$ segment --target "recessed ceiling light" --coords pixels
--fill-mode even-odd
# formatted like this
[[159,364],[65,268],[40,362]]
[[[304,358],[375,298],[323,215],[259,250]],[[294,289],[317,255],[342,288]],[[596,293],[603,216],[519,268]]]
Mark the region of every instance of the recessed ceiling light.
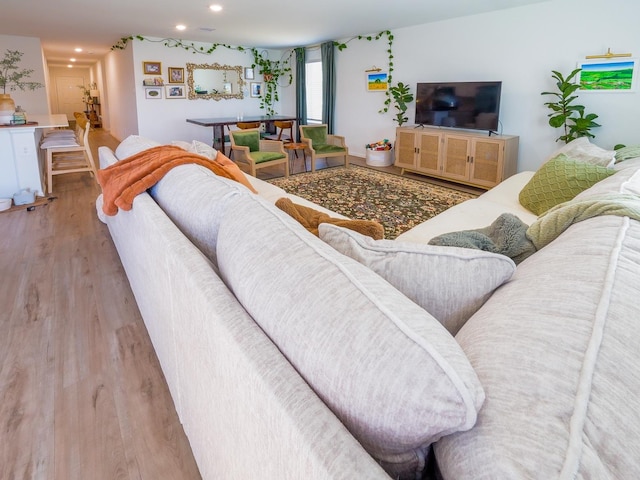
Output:
[[76,62],[76,59],[74,58],[70,58],[71,63],[72,62]]
[[218,12],[222,11],[222,6],[220,5],[214,4],[209,7],[211,11]]
[[186,30],[186,26],[181,24],[177,24],[175,28],[180,31]]
[[82,48],[78,48],[80,47],[73,49],[77,52],[82,52]]
[[73,68],[73,65],[69,64],[66,66],[69,68]]

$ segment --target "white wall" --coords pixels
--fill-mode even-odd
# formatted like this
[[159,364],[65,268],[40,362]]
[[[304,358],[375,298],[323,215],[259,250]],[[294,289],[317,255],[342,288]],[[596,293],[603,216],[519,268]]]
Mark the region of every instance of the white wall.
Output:
[[[16,50],[23,53],[19,67],[21,69],[32,69],[33,73],[28,78],[22,79],[26,81],[38,82],[44,85],[47,85],[47,78],[45,74],[45,67],[40,39],[33,37],[29,37],[0,35],[0,56],[2,58],[7,50]],[[7,93],[9,93],[14,100],[16,106],[21,106],[27,113],[27,117],[31,114],[50,114],[46,88],[40,88],[33,91],[28,90],[22,91],[18,89],[11,91],[7,88]]]
[[[548,2],[491,13],[395,30],[393,47],[394,63],[393,82],[409,83],[414,94],[416,82],[501,80],[503,84],[501,103],[501,133],[520,136],[518,171],[536,169],[559,144],[554,141],[561,133],[547,124],[546,98],[539,93],[556,88],[550,70],[568,74],[585,55],[605,53],[609,47],[613,52],[631,52],[640,59],[640,45],[636,20],[640,17],[640,3],[635,0],[554,0]],[[387,69],[386,41],[352,40],[343,52],[336,52],[338,79],[335,132],[345,136],[352,154],[365,157],[365,144],[383,138],[395,139],[394,108],[386,114],[377,113],[383,105],[384,94],[365,91],[365,70],[373,65]],[[633,93],[581,93],[577,103],[585,105],[587,112],[597,113],[602,127],[592,130],[596,137],[593,142],[605,148],[612,148],[616,143],[640,144],[637,116],[640,112],[640,90]],[[414,114],[414,102],[407,112],[412,125]]]
[[[241,52],[223,47],[219,47],[211,54],[196,54],[186,51],[182,48],[168,48],[161,42],[141,41],[133,40],[124,52],[115,52],[111,55],[117,55],[127,52],[132,52],[135,104],[137,110],[139,134],[163,142],[174,140],[183,140],[188,141],[195,139],[211,144],[213,135],[211,127],[204,127],[185,122],[187,118],[236,117],[241,111],[244,116],[253,115],[264,115],[264,111],[260,109],[260,99],[250,97],[247,83],[243,99],[223,99],[218,101],[212,100],[166,99],[163,93],[163,99],[145,99],[143,79],[151,76],[145,75],[142,69],[144,61],[152,61],[161,62],[163,81],[168,85],[167,67],[185,68],[185,82],[187,78],[186,63],[207,64],[217,63],[223,65],[249,67],[252,63],[253,56],[249,51]],[[289,91],[291,95],[289,99],[276,103],[275,110],[280,114],[295,114],[295,100],[294,86],[281,89],[281,96]],[[273,60],[279,58],[280,51],[268,52]],[[196,47],[203,46],[207,48],[211,45],[195,43]],[[256,81],[262,81],[261,76],[256,73]]]
[[101,97],[101,106],[103,118],[103,129],[108,130],[112,136],[121,141],[130,135],[138,134],[138,115],[136,109],[136,92],[132,49],[128,48],[122,51],[118,50],[110,52],[103,60],[104,69],[103,84],[99,86]]
[[[547,125],[548,109],[543,105],[548,99],[540,95],[542,91],[555,89],[551,69],[568,74],[585,55],[605,53],[609,47],[615,52],[631,52],[640,59],[640,44],[636,24],[640,14],[640,3],[635,0],[552,0],[532,5],[395,30],[393,47],[394,61],[393,81],[408,83],[414,93],[417,82],[499,80],[503,82],[500,133],[520,136],[518,171],[535,170],[559,144],[554,141],[561,133]],[[130,134],[138,133],[161,141],[197,139],[210,144],[212,137],[211,129],[186,123],[186,119],[236,115],[240,111],[247,115],[264,113],[259,107],[259,100],[249,97],[219,101],[178,99],[144,100],[142,61],[160,61],[165,82],[168,67],[186,67],[186,62],[250,66],[251,54],[220,47],[210,55],[193,54],[180,48],[168,48],[160,42],[134,41],[123,51],[110,52],[105,63],[107,89],[102,89],[109,98],[107,109],[111,112],[111,133],[120,140]],[[392,106],[387,114],[378,113],[383,106],[385,95],[365,90],[365,70],[375,65],[387,69],[387,44],[384,37],[378,41],[351,40],[346,50],[336,52],[337,87],[335,132],[345,136],[352,155],[365,157],[365,144],[384,138],[395,139],[395,112]],[[619,143],[640,144],[636,118],[640,110],[640,90],[634,93],[581,93],[578,103],[586,106],[588,112],[597,113],[602,127],[593,130],[596,136],[594,143],[608,149]],[[279,89],[280,101],[275,108],[278,113],[295,114],[295,89],[294,85]],[[279,58],[284,52],[269,51],[270,59]],[[412,102],[407,113],[412,123],[415,108]]]

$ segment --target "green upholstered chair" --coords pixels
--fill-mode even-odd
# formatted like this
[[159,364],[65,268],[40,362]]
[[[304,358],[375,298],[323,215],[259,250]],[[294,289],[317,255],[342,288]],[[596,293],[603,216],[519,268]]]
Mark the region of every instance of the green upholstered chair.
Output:
[[337,157],[344,157],[345,166],[348,166],[348,148],[345,143],[344,137],[327,133],[327,124],[322,124],[318,125],[299,125],[301,143],[306,143],[305,154],[311,156],[311,172],[315,172],[315,159],[318,157],[322,158]]
[[282,164],[284,167],[285,177],[289,177],[289,164],[287,155],[283,147],[283,141],[263,140],[260,137],[260,131],[257,129],[233,130],[229,132],[231,144],[232,157],[235,162],[246,166],[249,170],[250,175],[256,177],[256,170],[260,168]]

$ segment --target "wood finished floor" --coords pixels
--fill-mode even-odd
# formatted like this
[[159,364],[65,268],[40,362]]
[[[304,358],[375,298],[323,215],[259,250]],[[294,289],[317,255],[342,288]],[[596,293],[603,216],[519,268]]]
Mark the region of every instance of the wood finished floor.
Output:
[[[94,201],[100,190],[89,173],[54,176],[54,200],[31,211],[21,210],[0,213],[0,271],[2,275],[0,292],[0,480],[26,479],[87,480],[164,479],[190,480],[201,478],[177,415],[157,359],[106,226],[96,218]],[[92,146],[116,143],[107,135],[98,130],[93,136]]]
[[[162,372],[107,228],[96,218],[94,201],[101,190],[89,173],[54,176],[53,200],[30,211],[23,209],[0,213],[0,270],[2,277],[0,294],[0,479],[110,480],[143,479],[191,480],[201,478],[180,424]],[[97,147],[102,144],[114,148],[118,141],[99,129],[91,133],[91,145],[97,162]],[[266,179],[282,173],[264,168],[259,176]],[[302,160],[296,160],[292,173],[304,172]],[[353,164],[365,165],[364,159],[351,157]],[[397,167],[383,167],[387,172],[399,174]],[[320,160],[318,169],[328,166]],[[412,176],[426,182],[426,177]]]

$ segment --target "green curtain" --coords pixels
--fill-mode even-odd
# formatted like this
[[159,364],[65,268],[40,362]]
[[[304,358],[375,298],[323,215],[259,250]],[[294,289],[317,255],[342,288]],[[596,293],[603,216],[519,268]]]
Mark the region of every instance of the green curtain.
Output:
[[[306,102],[306,51],[304,47],[295,48],[296,60],[296,70],[295,74],[296,88],[296,115],[299,121],[299,124],[306,124],[307,115]],[[299,140],[299,129],[296,130],[293,134],[297,142]]]
[[334,42],[331,41],[321,44],[321,52],[323,76],[323,110],[322,117],[323,123],[326,123],[328,127],[327,129],[329,134],[332,134],[334,129],[335,101],[336,81],[334,55]]

